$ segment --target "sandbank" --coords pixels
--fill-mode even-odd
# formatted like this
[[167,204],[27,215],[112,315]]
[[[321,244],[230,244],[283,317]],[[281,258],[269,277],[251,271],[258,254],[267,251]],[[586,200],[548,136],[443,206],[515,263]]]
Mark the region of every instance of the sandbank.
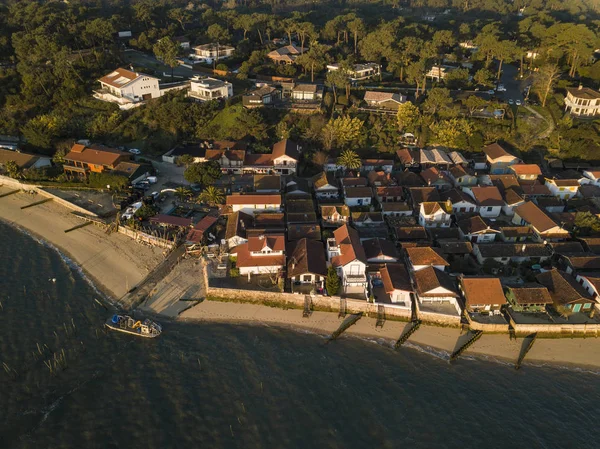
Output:
[[[145,278],[148,273],[164,258],[163,250],[143,245],[122,234],[116,233],[108,234],[101,228],[91,225],[66,233],[64,231],[84,222],[79,218],[73,216],[68,209],[50,202],[25,209],[20,207],[44,199],[39,195],[33,195],[21,192],[0,198],[0,220],[12,224],[53,245],[71,260],[77,263],[100,290],[111,299],[118,299]],[[0,194],[8,192],[13,189],[0,186]]]
[[[232,323],[249,323],[292,328],[325,335],[330,334],[337,329],[343,320],[335,313],[314,311],[309,318],[302,318],[302,310],[294,309],[287,310],[254,304],[210,301],[205,301],[181,314],[179,319],[183,321],[218,321]],[[593,369],[600,368],[600,341],[596,338],[538,338],[522,366],[543,364],[587,366]],[[458,328],[422,325],[410,338],[406,346],[425,351],[445,359],[465,341],[465,334]],[[485,334],[466,351],[463,355],[511,363],[515,363],[524,345],[524,339],[511,340],[508,334]],[[391,345],[400,337],[409,323],[397,321],[387,320],[382,327],[377,327],[375,318],[363,317],[346,331],[342,337],[349,336],[381,340]]]

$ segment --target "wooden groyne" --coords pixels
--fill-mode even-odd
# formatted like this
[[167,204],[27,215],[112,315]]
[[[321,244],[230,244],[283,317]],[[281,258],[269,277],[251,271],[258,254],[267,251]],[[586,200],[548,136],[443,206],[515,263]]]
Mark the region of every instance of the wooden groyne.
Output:
[[355,324],[361,317],[362,319],[363,313],[361,312],[352,315],[345,320],[340,326],[337,330],[332,333],[329,340],[334,340],[338,338],[341,334],[351,326]]
[[92,222],[90,221],[86,221],[88,222],[81,223],[72,227],[68,229],[64,230],[64,233],[68,233],[75,230],[85,227],[92,224]]
[[538,335],[539,334],[535,333],[527,337],[531,339],[528,343],[522,350],[515,365],[515,370],[519,370],[522,364],[522,363],[526,356],[533,346],[537,338]]
[[53,200],[52,198],[46,198],[39,201],[29,204],[25,205],[20,207],[21,210],[25,209],[39,205],[46,203]]
[[476,341],[482,336],[483,332],[484,331],[476,330],[466,343],[459,348],[451,354],[449,361],[451,362],[455,360],[457,358],[465,351]]
[[395,344],[395,349],[397,349],[405,343],[410,337],[413,334],[418,330],[422,323],[421,320],[416,320],[412,322],[412,325],[410,329],[402,334]]
[[0,198],[1,198],[18,193],[21,190],[13,190],[2,194],[0,194]]

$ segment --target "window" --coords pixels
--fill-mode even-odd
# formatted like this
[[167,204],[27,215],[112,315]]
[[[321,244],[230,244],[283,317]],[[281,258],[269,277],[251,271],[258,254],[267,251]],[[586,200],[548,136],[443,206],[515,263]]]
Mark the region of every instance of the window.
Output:
[[590,303],[586,303],[583,305],[583,309],[590,309],[592,304]]
[[490,212],[493,210],[493,207],[487,207],[487,211]]

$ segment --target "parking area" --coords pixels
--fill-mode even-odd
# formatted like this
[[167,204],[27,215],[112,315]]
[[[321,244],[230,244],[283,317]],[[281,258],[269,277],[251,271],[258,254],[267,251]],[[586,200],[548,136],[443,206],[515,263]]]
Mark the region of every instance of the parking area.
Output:
[[85,209],[101,217],[109,217],[115,215],[117,211],[115,207],[114,207],[112,194],[108,192],[100,192],[92,190],[71,190],[51,188],[45,188],[44,190],[60,198]]

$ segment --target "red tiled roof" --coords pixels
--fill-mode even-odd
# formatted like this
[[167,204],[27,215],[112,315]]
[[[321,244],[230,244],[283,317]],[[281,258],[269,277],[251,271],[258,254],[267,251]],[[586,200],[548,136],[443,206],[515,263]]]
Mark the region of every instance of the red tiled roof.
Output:
[[410,261],[413,266],[426,265],[436,265],[449,266],[449,263],[431,247],[417,247],[415,248],[407,248],[406,250],[408,257]]
[[279,266],[283,267],[285,264],[285,255],[267,255],[253,256],[248,249],[248,243],[244,243],[236,247],[237,256],[236,267],[249,267],[272,266]]
[[281,195],[263,195],[251,194],[249,195],[228,195],[226,198],[226,205],[249,205],[260,204],[281,205]]
[[266,234],[268,235],[255,236],[249,237],[248,242],[248,251],[255,252],[260,251],[266,247],[270,248],[273,251],[285,251],[285,239],[284,235],[280,234]]
[[540,167],[536,164],[517,164],[510,167],[511,170],[518,175],[541,175],[542,173]]
[[125,156],[129,159],[131,155],[111,148],[102,148],[98,146],[85,147],[79,144],[74,144],[70,152],[63,158],[68,161],[75,161],[94,165],[113,166],[120,158]]
[[398,263],[389,263],[379,271],[383,282],[386,293],[391,294],[394,290],[413,291],[409,275],[405,265]]
[[354,260],[358,260],[366,263],[367,261],[358,233],[355,229],[347,225],[344,225],[333,232],[336,242],[340,249],[341,254],[332,258],[332,264],[335,266],[343,266]]
[[501,206],[505,204],[500,193],[497,187],[493,186],[488,186],[486,187],[474,187],[471,189],[473,193],[475,199],[478,205],[486,207],[489,206]]
[[506,299],[504,295],[502,286],[498,278],[474,277],[461,277],[460,282],[465,300],[466,305],[501,305],[506,304]]

